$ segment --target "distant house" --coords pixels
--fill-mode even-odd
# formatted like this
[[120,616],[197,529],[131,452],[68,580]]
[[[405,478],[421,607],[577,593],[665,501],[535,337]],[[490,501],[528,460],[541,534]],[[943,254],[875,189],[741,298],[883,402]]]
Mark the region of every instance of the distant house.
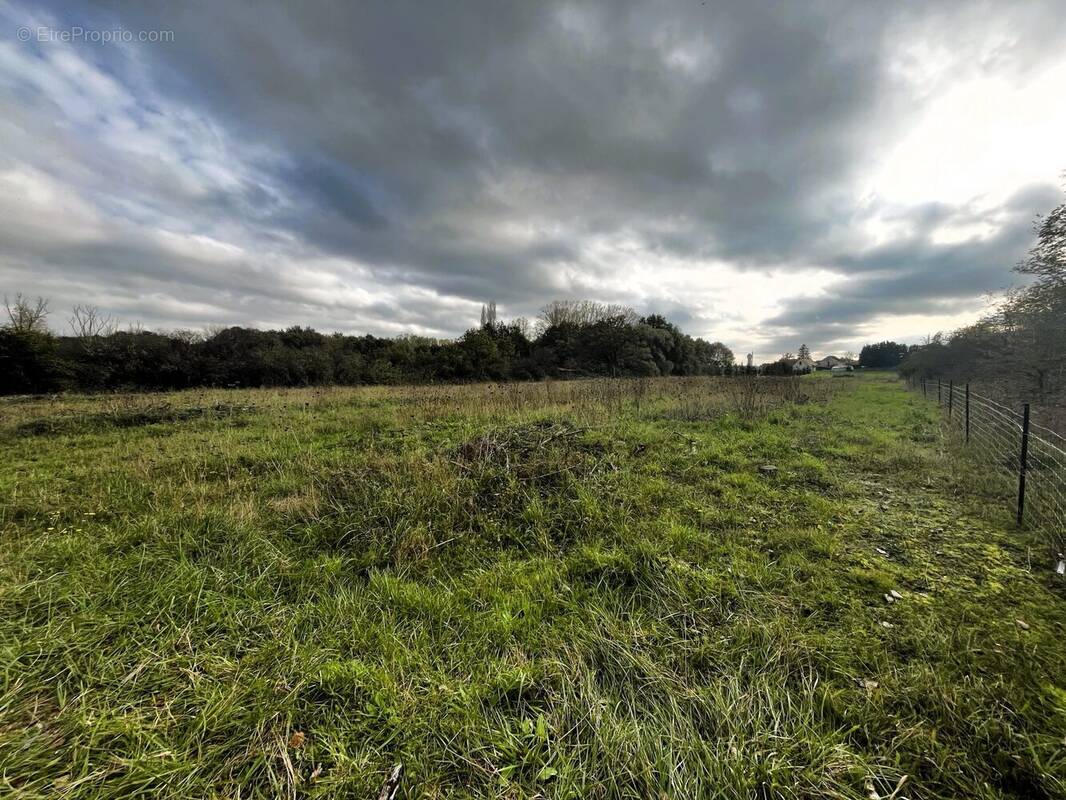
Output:
[[856,366],[856,361],[831,355],[828,355],[814,362],[814,369],[819,370],[828,370],[840,366]]
[[815,370],[815,362],[809,357],[801,357],[794,360],[791,366],[793,374],[806,374]]

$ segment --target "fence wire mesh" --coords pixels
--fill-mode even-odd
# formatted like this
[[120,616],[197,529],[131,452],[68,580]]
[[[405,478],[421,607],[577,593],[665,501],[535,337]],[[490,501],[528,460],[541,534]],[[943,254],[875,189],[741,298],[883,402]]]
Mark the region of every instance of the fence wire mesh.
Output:
[[934,380],[914,380],[910,385],[912,389],[922,393],[926,399],[939,405],[949,429],[974,458],[1014,481],[1018,489],[1015,510],[1018,524],[1046,531],[1054,548],[1066,549],[1066,437],[1030,418],[1025,407],[1013,408],[984,395],[971,391],[969,386]]

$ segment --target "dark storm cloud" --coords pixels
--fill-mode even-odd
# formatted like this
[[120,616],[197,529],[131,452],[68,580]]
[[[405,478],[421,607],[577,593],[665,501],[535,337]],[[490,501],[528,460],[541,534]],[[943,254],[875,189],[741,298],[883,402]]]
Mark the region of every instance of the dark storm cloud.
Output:
[[[353,227],[363,227],[376,209],[343,173],[374,172],[410,220],[435,221],[442,208],[456,212],[428,235],[467,235],[486,219],[527,215],[576,222],[572,236],[629,226],[652,237],[662,216],[676,217],[682,235],[656,237],[656,245],[685,256],[709,252],[737,259],[797,259],[796,243],[824,224],[818,202],[854,163],[857,129],[884,79],[879,61],[882,13],[854,14],[841,4],[831,26],[819,15],[774,4],[745,3],[728,6],[617,4],[465,4],[431,16],[422,4],[342,4],[281,9],[260,4],[160,5],[111,6],[113,15],[128,27],[173,27],[176,42],[151,52],[175,87],[244,135],[289,151],[309,150],[306,163],[328,164],[341,178],[318,172],[320,191]],[[331,226],[318,226],[321,245],[347,251],[357,243]],[[494,187],[516,173],[523,178],[506,200],[490,196]],[[452,264],[410,263],[426,273],[452,270]],[[529,262],[529,268],[551,269],[551,264]]]
[[359,229],[379,229],[388,223],[382,207],[388,200],[379,182],[371,176],[357,172],[341,162],[320,160],[302,162],[281,176],[287,185],[307,201],[307,208],[314,213],[335,215]]
[[[154,316],[162,322],[196,322],[214,306],[237,321],[265,319],[387,331],[412,325],[441,334],[459,333],[482,300],[495,299],[511,313],[531,314],[548,299],[588,291],[695,322],[702,318],[679,305],[687,286],[664,286],[662,295],[628,295],[623,261],[645,254],[692,264],[721,262],[743,271],[826,269],[843,277],[837,300],[794,301],[767,323],[767,336],[805,336],[813,347],[881,314],[951,308],[1001,286],[1029,239],[1028,221],[1012,206],[997,211],[997,231],[988,241],[936,245],[937,229],[988,214],[937,202],[897,210],[907,230],[873,250],[858,229],[855,195],[875,149],[898,136],[923,101],[901,77],[899,43],[907,32],[980,27],[982,12],[962,3],[738,3],[425,3],[101,2],[88,9],[47,3],[46,24],[172,31],[174,41],[131,49],[85,45],[72,51],[101,75],[92,86],[62,74],[68,63],[40,44],[16,53],[21,70],[6,84],[5,106],[18,106],[18,120],[0,141],[15,144],[6,164],[33,166],[32,181],[72,187],[96,213],[83,212],[91,237],[59,242],[28,232],[6,249],[5,278],[74,273],[85,286],[104,281],[133,297],[155,293],[175,299],[174,312]],[[1021,72],[1054,55],[1064,24],[1047,3],[1031,2],[998,12],[1017,39],[997,50],[997,69]],[[628,242],[614,271],[597,248],[620,236]],[[106,107],[80,111],[75,98],[91,89]],[[211,250],[218,242],[239,245],[240,253],[224,257]],[[197,314],[179,314],[183,300],[199,303]]]

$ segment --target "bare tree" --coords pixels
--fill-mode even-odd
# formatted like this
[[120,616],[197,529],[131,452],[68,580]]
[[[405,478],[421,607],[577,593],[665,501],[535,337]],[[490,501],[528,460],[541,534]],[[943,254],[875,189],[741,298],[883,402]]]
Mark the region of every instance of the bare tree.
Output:
[[12,304],[5,294],[4,303],[9,322],[4,327],[17,332],[47,332],[48,301],[44,298],[38,297],[33,301],[19,293]]
[[526,317],[517,317],[512,323],[515,328],[520,331],[525,338],[529,339],[533,338],[534,334],[533,327],[530,322]]
[[172,338],[187,345],[205,341],[208,337],[204,331],[199,331],[188,329],[176,329],[168,333]]
[[68,322],[74,336],[83,339],[90,339],[96,337],[106,337],[115,332],[116,328],[114,321],[111,317],[102,313],[97,306],[80,304],[73,307],[71,316]]
[[539,315],[540,324],[545,328],[564,324],[582,326],[591,325],[613,318],[621,318],[626,324],[635,325],[640,317],[631,307],[619,304],[608,304],[585,300],[555,300],[543,307]]

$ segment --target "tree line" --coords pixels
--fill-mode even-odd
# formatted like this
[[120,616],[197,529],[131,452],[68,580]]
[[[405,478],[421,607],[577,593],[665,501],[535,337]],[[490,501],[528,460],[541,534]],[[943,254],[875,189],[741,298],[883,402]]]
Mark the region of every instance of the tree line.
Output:
[[912,349],[910,346],[892,341],[883,341],[878,343],[866,344],[862,347],[859,356],[859,366],[866,368],[889,368],[898,367],[904,360]]
[[57,335],[48,328],[48,301],[19,296],[5,303],[7,319],[0,328],[0,394],[137,389],[161,390],[208,386],[233,387],[382,384],[614,376],[700,375],[730,373],[734,368],[733,352],[723,344],[689,336],[660,315],[640,316],[627,307],[584,301],[555,301],[544,308],[535,326],[524,320],[499,322],[494,303],[484,306],[480,324],[453,341],[409,335],[394,338],[323,333],[298,325],[281,331],[234,326],[203,333],[180,331],[120,330],[94,307],[76,306],[69,321],[71,335]]

